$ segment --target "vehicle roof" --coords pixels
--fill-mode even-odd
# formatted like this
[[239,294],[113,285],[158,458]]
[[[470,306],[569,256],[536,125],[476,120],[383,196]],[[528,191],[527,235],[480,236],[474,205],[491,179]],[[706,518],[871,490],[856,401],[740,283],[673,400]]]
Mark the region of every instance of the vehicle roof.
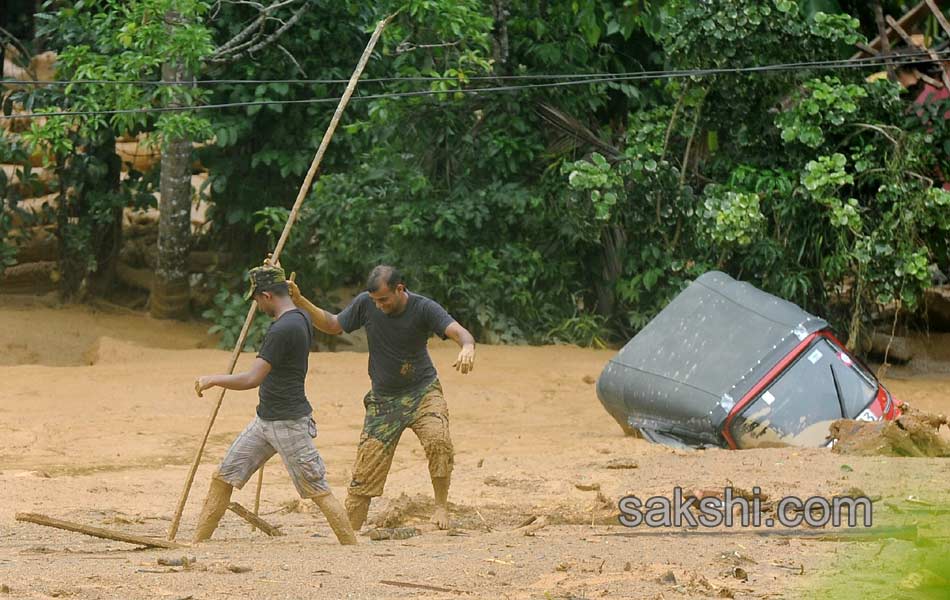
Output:
[[608,410],[628,412],[630,426],[663,431],[717,444],[719,427],[735,403],[776,364],[810,334],[827,327],[827,322],[806,312],[798,306],[717,271],[709,271],[695,280],[675,298],[608,363],[598,381],[598,395]]

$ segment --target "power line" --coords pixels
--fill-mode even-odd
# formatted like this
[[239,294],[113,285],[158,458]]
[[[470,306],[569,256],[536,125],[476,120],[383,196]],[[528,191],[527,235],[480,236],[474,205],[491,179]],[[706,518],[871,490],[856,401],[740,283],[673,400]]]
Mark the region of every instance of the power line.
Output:
[[[717,68],[682,70],[639,72],[626,75],[606,74],[600,77],[590,77],[545,83],[436,90],[423,90],[354,96],[353,100],[365,100],[388,99],[454,94],[473,95],[593,84],[682,78],[729,74],[759,73],[777,71],[788,71],[818,69],[849,69],[883,65],[881,57],[874,57],[877,62],[872,63],[867,60],[838,60],[775,64],[750,67]],[[172,107],[159,107],[86,111],[67,111],[40,113],[32,113],[25,115],[0,115],[0,119],[43,117],[86,116],[176,112],[257,106],[336,103],[337,97],[304,99],[248,101]],[[887,62],[898,65],[941,62],[940,56],[935,59],[922,52],[919,61],[913,53],[890,57]],[[944,51],[943,55],[950,56],[950,51]]]
[[[863,66],[881,66],[887,63],[933,62],[927,51],[915,51],[887,57],[877,56],[859,59],[838,59],[746,67],[728,67],[675,71],[662,70],[608,73],[534,74],[470,76],[464,77],[432,76],[399,76],[361,79],[361,83],[434,82],[445,81],[507,81],[530,80],[569,80],[623,78],[638,76],[650,76],[663,77],[672,74],[698,71],[709,74],[753,72],[781,67],[796,66],[804,68],[814,67],[819,68],[826,65],[848,65],[855,68]],[[114,80],[92,79],[60,80],[28,80],[2,79],[3,84],[38,86],[103,85],[182,86],[183,82],[156,80]],[[211,85],[274,84],[327,85],[348,83],[348,79],[206,79],[186,83],[195,86]],[[946,54],[950,51],[943,51],[936,54]]]

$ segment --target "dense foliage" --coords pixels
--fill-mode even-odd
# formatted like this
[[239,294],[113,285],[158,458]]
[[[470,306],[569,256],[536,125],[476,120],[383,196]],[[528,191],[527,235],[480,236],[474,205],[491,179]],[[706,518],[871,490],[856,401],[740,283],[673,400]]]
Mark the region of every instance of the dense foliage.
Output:
[[[817,62],[849,57],[854,43],[874,36],[873,16],[862,3],[780,0],[546,0],[413,0],[316,2],[277,43],[233,63],[206,60],[211,48],[234,37],[256,13],[252,3],[146,0],[98,1],[94,10],[50,8],[45,27],[56,31],[66,78],[139,79],[153,74],[162,53],[177,52],[205,79],[346,79],[377,19],[399,8],[363,78],[400,77],[399,81],[361,83],[360,96],[433,89],[438,95],[353,100],[284,254],[283,263],[323,300],[337,286],[359,283],[370,266],[384,260],[402,266],[414,290],[436,297],[484,341],[604,343],[625,338],[647,323],[688,281],[708,269],[721,269],[830,318],[852,337],[881,304],[895,303],[912,312],[930,281],[931,264],[947,271],[950,197],[941,187],[950,166],[950,134],[940,102],[914,108],[897,84],[865,81],[868,69],[795,68],[750,73],[632,79],[522,88],[559,80],[509,79],[514,75],[622,73]],[[257,262],[277,237],[335,105],[331,102],[256,105],[182,115],[80,120],[80,128],[33,132],[26,138],[51,144],[66,170],[101,131],[175,130],[214,139],[199,156],[211,174],[214,226],[201,243],[241,254],[248,265]],[[342,92],[341,83],[219,83],[190,90],[187,104],[331,98]],[[167,104],[160,88],[122,87],[76,89],[44,100],[67,109]],[[171,7],[188,17],[188,29],[175,39],[133,29],[146,12]],[[228,330],[240,325],[235,297],[223,290],[209,314]],[[133,178],[96,207],[131,202],[131,191],[148,185]],[[458,94],[462,88],[512,86],[517,89]],[[219,277],[225,287],[240,286],[240,272]],[[885,3],[886,10],[899,15],[899,3]]]

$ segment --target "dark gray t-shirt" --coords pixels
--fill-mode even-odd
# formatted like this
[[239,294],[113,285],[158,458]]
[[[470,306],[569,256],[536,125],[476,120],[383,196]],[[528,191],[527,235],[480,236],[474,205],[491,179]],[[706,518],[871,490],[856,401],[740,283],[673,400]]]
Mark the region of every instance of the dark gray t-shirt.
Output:
[[390,316],[379,310],[367,292],[362,292],[336,317],[340,325],[347,334],[365,325],[369,349],[369,359],[368,370],[374,394],[385,396],[393,396],[413,393],[430,384],[438,376],[427,350],[427,340],[433,333],[445,339],[445,330],[454,320],[441,305],[431,299],[410,292],[406,307],[402,313],[396,316]]
[[309,353],[312,337],[312,324],[309,315],[299,309],[293,309],[283,314],[271,324],[264,338],[258,357],[270,363],[272,369],[259,387],[259,403],[256,414],[262,419],[271,421],[296,419],[312,414],[312,408],[305,394],[304,384],[308,368]]

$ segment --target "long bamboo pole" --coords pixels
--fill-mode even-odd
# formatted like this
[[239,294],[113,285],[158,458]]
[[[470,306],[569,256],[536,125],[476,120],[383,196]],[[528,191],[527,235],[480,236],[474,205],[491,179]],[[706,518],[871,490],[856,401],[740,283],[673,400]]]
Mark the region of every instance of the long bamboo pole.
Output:
[[44,526],[56,528],[79,533],[99,538],[123,542],[148,547],[172,549],[182,548],[182,545],[173,541],[168,541],[158,538],[137,535],[58,519],[35,513],[16,513],[15,517],[16,521],[28,522]]
[[[271,264],[277,264],[281,252],[286,243],[293,225],[296,220],[301,206],[312,185],[313,180],[343,113],[354,91],[358,81],[382,32],[395,15],[391,15],[378,23],[355,68],[301,186],[280,238],[269,260]],[[186,503],[211,430],[224,397],[226,389],[221,388],[209,418],[202,438],[190,468],[168,532],[168,540],[174,540],[177,534],[182,514]],[[256,302],[252,301],[239,337],[231,356],[228,373],[233,372],[257,308]]]

